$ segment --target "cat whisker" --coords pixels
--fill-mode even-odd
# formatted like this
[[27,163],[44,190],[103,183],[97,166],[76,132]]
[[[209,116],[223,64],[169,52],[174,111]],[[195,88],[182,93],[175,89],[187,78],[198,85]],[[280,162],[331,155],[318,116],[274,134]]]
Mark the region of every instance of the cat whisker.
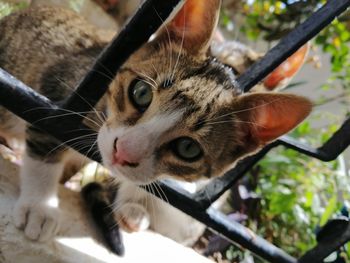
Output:
[[[74,113],[83,114],[96,113],[96,111],[100,113],[98,114],[104,114],[102,113],[104,112],[95,110],[89,111],[73,111],[66,109],[61,108],[58,110],[62,111],[71,112],[72,114]],[[39,110],[49,110],[52,108],[46,107],[37,107],[29,109],[25,111],[23,112],[26,113]]]
[[[150,77],[140,72],[137,72],[137,73],[145,78],[146,78],[146,80],[144,79],[137,79],[143,81],[148,84],[155,90],[157,90],[157,87],[158,85],[155,80],[154,80]],[[151,80],[152,82],[148,81]],[[153,81],[155,83],[152,83]]]
[[169,203],[169,201],[165,193],[157,181],[154,182],[156,189],[160,189],[158,191],[161,196],[161,194],[162,192],[162,196],[165,198],[160,198],[167,203]]
[[[171,80],[175,79],[174,78],[174,74],[175,75],[178,64],[183,50],[183,47],[185,35],[185,28],[183,28],[182,37],[181,41],[180,48],[177,58],[176,62],[171,75]],[[186,22],[186,9],[184,13],[185,17],[184,19]]]
[[[52,118],[65,116],[72,115],[76,115],[80,116],[84,119],[89,120],[87,121],[93,122],[99,127],[101,127],[103,123],[99,124],[97,122],[90,118],[85,116],[84,114],[93,113],[97,113],[94,111],[87,111],[77,112],[66,109],[60,109],[60,111],[66,112],[70,113],[65,115],[63,114],[53,116],[49,116],[38,120],[35,122],[33,123],[37,123],[43,120]],[[26,113],[37,110],[46,110],[51,108],[43,107],[36,107],[38,108],[33,108],[25,111],[24,113]]]
[[244,123],[251,124],[255,126],[265,128],[265,126],[257,124],[258,123],[248,121],[232,120],[228,120],[226,121],[209,122],[205,122],[206,125],[209,125],[220,124],[233,122],[236,123]]
[[[124,225],[120,223],[123,221],[125,221],[125,215],[118,213],[122,208],[122,207],[126,205],[125,204],[121,204],[118,206],[113,205],[112,211],[111,211],[110,215],[112,215],[113,216],[115,220],[115,224],[113,224],[112,228],[115,228],[113,227]],[[114,214],[117,214],[117,217],[114,216]]]
[[73,147],[78,150],[80,150],[83,148],[76,148],[74,147],[83,146],[84,148],[91,147],[91,144],[94,143],[95,140],[94,139],[90,139],[90,140],[83,141],[79,141],[74,143],[72,143],[70,147]]
[[110,74],[110,77],[113,78],[114,74],[102,63],[98,60],[97,61],[97,56],[95,57],[87,54],[85,55],[93,60],[91,61],[95,61],[95,63],[96,63],[103,67],[104,71],[105,69],[107,73]]
[[152,61],[150,61],[151,65],[152,66],[154,71],[156,74],[156,79],[159,80],[159,77],[162,75],[160,75],[158,70],[156,68]]
[[[245,112],[260,108],[269,105],[278,101],[280,101],[280,99],[276,99],[271,101],[254,107],[248,108],[241,110],[233,111],[216,117],[209,120],[210,121],[216,120],[227,116],[232,115],[243,112]],[[208,121],[206,119],[205,121],[200,122],[196,125],[198,125],[202,124]]]
[[94,132],[94,130],[86,128],[80,128],[78,129],[73,129],[68,131],[67,133],[71,132],[82,131],[92,131],[91,134],[98,135],[98,132]]
[[[72,87],[67,83],[61,79],[55,76],[55,78],[59,81],[69,89],[75,94],[81,98],[92,110],[94,113],[95,111],[96,116],[100,119],[101,123],[104,123],[104,121],[99,114],[99,112],[82,96],[75,90],[76,89]],[[114,80],[112,79],[111,79],[112,81]]]
[[156,204],[157,204],[154,198],[157,198],[154,196],[153,181],[150,185],[151,190],[152,194],[153,195],[149,195],[150,200],[152,208],[153,216],[151,216],[151,220],[154,220],[154,225],[157,225],[157,221],[156,216],[157,213],[156,208]]
[[137,71],[136,73],[142,76],[152,82],[154,86],[157,86],[158,84],[152,77],[148,75],[143,72]]
[[[72,148],[73,146],[75,150],[79,152],[80,151],[88,148],[92,146],[90,145],[94,142],[92,141],[88,142],[79,142],[72,144]],[[84,156],[84,160],[88,158]]]
[[81,116],[85,119],[93,123],[99,127],[101,127],[101,124],[98,123],[93,120],[92,119],[85,116],[81,114],[74,112],[70,112],[72,113],[65,113],[53,116],[51,116],[45,117],[35,121],[35,122],[31,123],[34,125],[45,120],[47,120],[57,118],[73,115],[76,115]]
[[147,191],[146,192],[145,198],[142,199],[142,205],[146,208],[147,212],[149,209],[152,209],[152,204],[149,205],[148,198],[148,194],[150,190],[150,189],[149,185],[143,185],[145,186],[141,187],[143,191]]
[[172,71],[172,60],[173,52],[172,54],[173,50],[172,43],[169,30],[167,24],[166,26],[165,22],[160,16],[156,9],[155,10],[155,11],[158,17],[161,21],[164,26],[164,27],[166,31],[170,48],[169,61],[168,71],[167,76],[169,76],[170,78]]
[[88,134],[80,136],[79,136],[65,141],[60,144],[51,150],[46,154],[46,158],[48,156],[55,151],[62,147],[65,147],[66,144],[72,142],[76,140],[79,140],[85,138],[89,138],[91,135],[91,139],[93,139],[95,136],[95,134]]
[[85,156],[84,154],[84,158],[81,162],[80,166],[83,166],[83,163],[88,159],[90,159],[86,156],[88,155],[89,155],[89,154],[94,147],[97,143],[97,140],[94,140],[94,141],[87,152]]
[[100,152],[98,148],[92,153],[92,156],[96,156],[95,155],[99,154],[99,152]]
[[89,69],[93,72],[95,72],[101,75],[102,76],[106,77],[107,78],[111,81],[115,80],[113,78],[113,76],[110,76],[105,73],[94,69]]

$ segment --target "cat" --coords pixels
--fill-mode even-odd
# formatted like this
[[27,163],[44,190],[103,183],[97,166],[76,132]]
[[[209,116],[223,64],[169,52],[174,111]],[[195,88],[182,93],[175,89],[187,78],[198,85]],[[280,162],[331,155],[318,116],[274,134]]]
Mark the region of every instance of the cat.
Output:
[[[156,180],[167,178],[191,182],[204,178],[209,179],[220,175],[232,168],[239,159],[255,152],[265,145],[298,125],[311,112],[312,104],[308,99],[296,95],[261,92],[244,94],[234,85],[235,75],[232,69],[210,55],[210,43],[217,24],[221,0],[187,0],[175,17],[162,28],[154,38],[133,54],[112,79],[109,89],[96,108],[96,114],[90,113],[86,123],[98,132],[97,142],[105,166],[120,180],[129,185],[146,185]],[[74,13],[63,9],[44,7],[22,11],[0,20],[0,67],[55,102],[63,101],[72,91],[70,87],[74,87],[91,66],[95,58],[108,43],[101,35],[99,30]],[[53,237],[59,229],[59,215],[57,187],[66,163],[74,158],[81,159],[80,155],[64,146],[59,141],[1,108],[0,113],[0,135],[8,140],[14,137],[26,140],[26,150],[23,157],[23,166],[20,173],[20,195],[13,212],[14,224],[31,240],[46,241]],[[124,209],[118,211],[125,220],[125,227],[134,230],[139,226],[122,213],[144,213],[144,209],[132,200],[125,200]],[[100,120],[99,112],[107,112],[106,120]]]
[[[90,183],[83,188],[83,195],[87,202],[96,224],[98,225],[110,249],[119,255],[124,254],[124,245],[120,233],[115,231],[115,226],[118,225],[128,232],[135,232],[144,230],[149,228],[186,246],[193,246],[203,233],[205,229],[205,226],[186,214],[168,204],[166,195],[162,191],[157,182],[145,186],[146,190],[160,195],[160,199],[144,191],[137,185],[131,182],[114,178],[112,183],[108,180],[102,184]],[[246,69],[263,56],[263,54],[259,53],[236,41],[226,41],[222,35],[213,39],[210,49],[211,55],[223,62],[233,70],[237,76],[241,75]],[[267,91],[276,91],[285,88],[303,64],[308,53],[309,47],[307,43],[285,61],[265,78],[264,81],[253,87],[252,92]],[[210,178],[198,181],[188,182],[170,180],[172,185],[175,185],[193,194],[203,188],[206,184],[210,182]],[[217,209],[223,209],[229,192],[227,192],[216,201],[210,206]],[[114,211],[109,208],[114,204]]]

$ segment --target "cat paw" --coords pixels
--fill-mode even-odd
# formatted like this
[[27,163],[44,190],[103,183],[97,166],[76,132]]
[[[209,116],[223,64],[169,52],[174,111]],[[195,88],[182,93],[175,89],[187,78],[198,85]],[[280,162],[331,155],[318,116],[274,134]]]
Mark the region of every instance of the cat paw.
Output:
[[149,227],[150,223],[150,217],[147,211],[142,205],[135,203],[126,203],[118,210],[117,215],[117,219],[120,226],[122,228],[127,232],[132,233],[130,232],[135,232],[145,230]]
[[20,229],[23,230],[26,237],[31,240],[43,242],[53,238],[56,234],[59,228],[59,209],[42,203],[27,202],[23,202],[19,200],[16,204],[13,213],[13,218],[15,226]]

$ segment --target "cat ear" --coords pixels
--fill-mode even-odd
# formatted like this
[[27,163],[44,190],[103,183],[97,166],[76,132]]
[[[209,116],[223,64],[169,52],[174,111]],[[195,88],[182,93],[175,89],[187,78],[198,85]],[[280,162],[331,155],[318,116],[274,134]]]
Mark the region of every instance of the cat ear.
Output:
[[263,83],[265,90],[279,90],[287,86],[296,73],[297,73],[304,63],[308,53],[310,46],[308,42],[292,55],[288,58],[272,72],[264,79]]
[[174,41],[182,45],[185,50],[190,53],[195,54],[206,52],[209,47],[212,36],[218,22],[221,0],[186,0],[185,3],[181,9],[175,16],[162,30],[157,40],[170,41]]
[[253,93],[242,96],[238,101],[239,105],[237,113],[239,117],[242,121],[247,123],[248,135],[249,133],[248,139],[259,145],[263,145],[274,140],[292,129],[308,116],[312,108],[312,103],[307,99],[303,97],[291,94],[263,93]]

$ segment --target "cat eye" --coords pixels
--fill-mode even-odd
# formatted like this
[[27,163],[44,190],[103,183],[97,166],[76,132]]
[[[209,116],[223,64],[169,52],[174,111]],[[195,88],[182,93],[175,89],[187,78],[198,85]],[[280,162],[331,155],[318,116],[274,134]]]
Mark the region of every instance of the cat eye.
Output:
[[203,153],[199,143],[192,139],[188,137],[181,137],[172,142],[172,149],[177,156],[181,159],[191,162],[191,161],[195,161],[202,156]]
[[129,98],[132,104],[140,111],[145,111],[150,104],[151,104],[153,97],[153,93],[151,85],[142,80],[134,80],[131,84],[128,92],[129,94]]

